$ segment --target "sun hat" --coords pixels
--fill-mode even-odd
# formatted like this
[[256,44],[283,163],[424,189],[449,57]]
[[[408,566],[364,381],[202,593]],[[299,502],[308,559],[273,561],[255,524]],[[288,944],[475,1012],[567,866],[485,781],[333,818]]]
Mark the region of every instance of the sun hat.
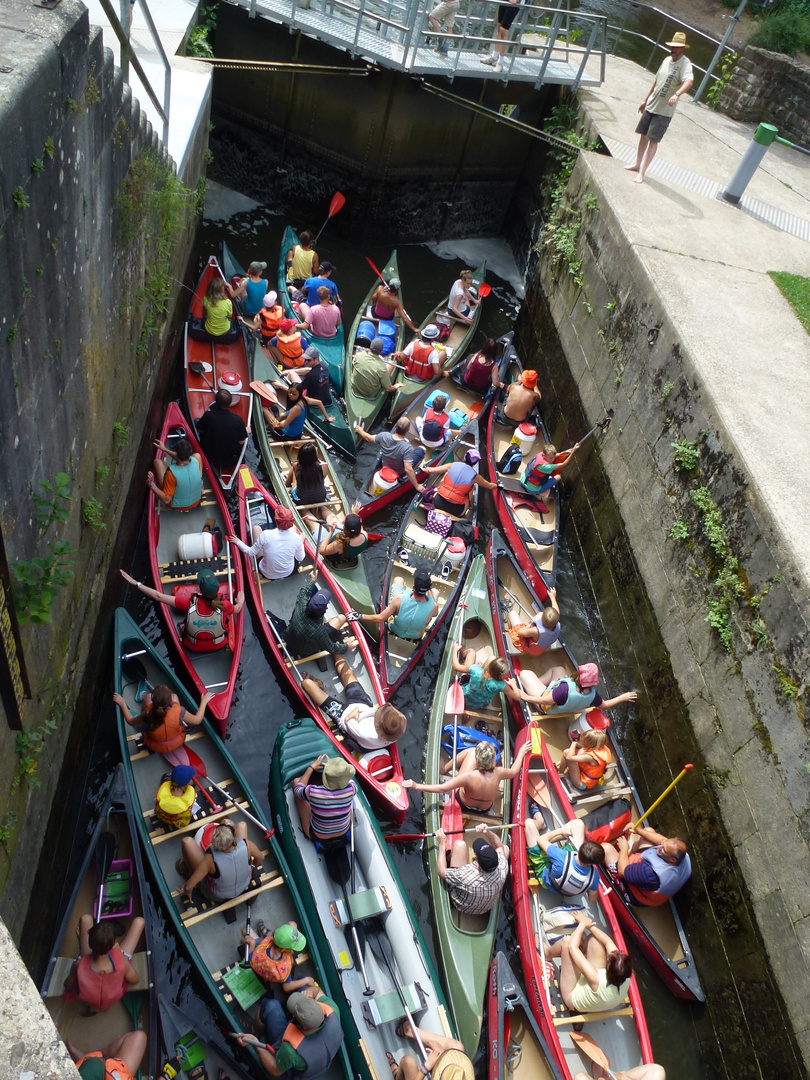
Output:
[[684,32],[678,31],[673,36],[673,40],[665,43],[668,47],[688,48],[689,46],[686,40],[686,36]]
[[374,725],[377,735],[382,739],[394,742],[404,734],[407,728],[407,718],[398,710],[390,704],[385,704],[376,710],[374,718]]
[[197,576],[197,583],[204,598],[213,599],[218,595],[219,589],[219,583],[214,573],[210,570],[206,569],[199,572]]
[[336,268],[330,261],[325,261],[320,263],[319,272],[333,272]]
[[388,288],[392,290],[397,291],[401,288],[401,280],[393,276],[387,283]]
[[598,666],[594,663],[587,663],[578,667],[578,683],[584,688],[592,687],[597,685],[599,678]]
[[277,297],[277,293],[274,291],[269,291],[265,296],[263,300],[263,305],[268,308],[272,308],[276,305]]
[[291,318],[282,320],[280,327],[281,332],[286,334],[290,332],[296,325],[296,320]]
[[481,458],[479,451],[475,449],[471,449],[466,452],[464,456],[464,461],[470,465],[475,465],[480,462]]
[[456,1049],[449,1049],[442,1052],[433,1067],[431,1072],[433,1080],[474,1080],[474,1071],[470,1059],[462,1052]]
[[285,507],[279,506],[275,512],[275,523],[277,528],[283,531],[291,528],[294,523],[294,517],[292,511]]
[[489,872],[497,868],[498,864],[498,859],[497,852],[487,841],[482,838],[477,838],[473,844],[473,849],[480,868],[485,872]]
[[381,354],[384,348],[384,343],[381,338],[375,337],[371,342],[369,347],[372,352],[376,353]]
[[307,609],[310,613],[323,615],[327,608],[331,599],[331,593],[324,590],[317,590],[311,597],[307,605]]
[[475,748],[476,765],[483,771],[489,771],[494,768],[496,760],[496,751],[495,747],[491,742],[485,741],[480,741]]
[[312,1031],[317,1029],[324,1023],[325,1015],[319,1004],[300,992],[294,992],[287,1000],[287,1008],[292,1018],[301,1028]]
[[308,349],[306,349],[303,355],[304,359],[312,361],[318,361],[320,358],[320,354],[317,348],[311,345]]
[[196,775],[196,769],[190,765],[178,765],[173,770],[171,774],[171,783],[176,786],[185,787],[191,783]]
[[422,337],[427,340],[434,340],[439,336],[440,332],[439,328],[434,324],[429,324],[420,331]]
[[323,767],[322,776],[323,786],[329,790],[340,790],[346,788],[356,773],[354,767],[340,757],[328,758]]
[[306,946],[306,939],[295,926],[294,928],[289,922],[278,927],[273,934],[273,943],[278,947],[282,949],[289,949],[295,952],[301,952]]
[[521,379],[523,386],[530,389],[536,387],[537,383],[537,372],[531,368],[523,371]]
[[418,568],[414,574],[414,578],[413,591],[420,595],[426,595],[431,587],[431,575],[429,570],[425,568]]
[[248,272],[252,274],[256,274],[264,271],[267,267],[267,263],[260,261],[254,261],[250,263]]

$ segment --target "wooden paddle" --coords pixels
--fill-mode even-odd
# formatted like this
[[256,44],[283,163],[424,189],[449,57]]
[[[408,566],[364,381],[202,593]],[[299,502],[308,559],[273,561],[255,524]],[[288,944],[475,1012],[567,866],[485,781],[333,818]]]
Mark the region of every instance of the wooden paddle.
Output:
[[674,788],[693,767],[693,764],[686,764],[682,770],[648,809],[642,813],[638,820],[632,825],[630,831],[635,831],[647,816],[654,811]]
[[571,1031],[570,1037],[580,1051],[593,1062],[599,1065],[607,1072],[608,1080],[618,1080],[617,1076],[610,1068],[608,1058],[591,1036],[583,1032]]
[[327,218],[313,241],[313,245],[317,242],[322,232],[329,220],[341,210],[345,204],[346,200],[342,193],[336,191],[332,198]]

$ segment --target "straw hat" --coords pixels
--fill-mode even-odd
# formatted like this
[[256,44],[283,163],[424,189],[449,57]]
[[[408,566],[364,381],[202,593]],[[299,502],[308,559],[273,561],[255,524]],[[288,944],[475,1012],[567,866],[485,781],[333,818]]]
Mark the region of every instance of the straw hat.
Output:
[[686,40],[686,36],[684,32],[679,31],[674,34],[672,40],[665,43],[667,47],[684,48],[690,48]]
[[389,704],[385,704],[376,710],[374,717],[374,725],[376,733],[381,739],[394,742],[404,734],[407,728],[407,718],[398,710]]
[[355,768],[341,757],[332,757],[327,760],[322,770],[322,785],[329,790],[341,790],[347,787],[355,774]]
[[432,1069],[432,1080],[474,1080],[474,1071],[470,1059],[461,1051],[454,1049],[444,1051],[439,1057]]

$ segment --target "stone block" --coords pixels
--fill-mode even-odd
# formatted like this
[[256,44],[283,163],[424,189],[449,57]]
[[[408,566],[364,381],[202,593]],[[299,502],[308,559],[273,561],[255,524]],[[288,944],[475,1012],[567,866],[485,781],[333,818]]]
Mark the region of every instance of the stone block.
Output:
[[755,916],[761,930],[774,976],[782,991],[788,1011],[791,1025],[797,1030],[807,1030],[810,1026],[810,998],[805,991],[810,979],[810,967],[799,944],[787,910],[779,893],[775,892],[754,903]]

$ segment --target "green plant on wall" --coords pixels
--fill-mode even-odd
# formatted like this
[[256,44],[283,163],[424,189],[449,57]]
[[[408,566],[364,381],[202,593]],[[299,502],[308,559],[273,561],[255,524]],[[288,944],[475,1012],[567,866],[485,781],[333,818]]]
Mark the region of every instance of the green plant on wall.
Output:
[[107,524],[103,517],[103,508],[100,502],[92,496],[84,500],[83,514],[84,522],[90,527],[97,530],[107,530]]
[[69,518],[71,498],[70,493],[71,479],[66,473],[60,472],[55,475],[53,483],[41,480],[39,486],[45,494],[41,494],[36,490],[31,494],[35,509],[35,518],[41,534],[45,533],[50,526],[56,522],[65,523]]
[[215,30],[217,19],[217,5],[209,5],[199,8],[197,24],[190,32],[187,42],[186,50],[189,55],[205,58],[214,58],[213,48],[209,40],[209,34]]
[[673,450],[673,462],[676,470],[686,472],[691,472],[697,467],[700,457],[698,446],[696,441],[679,440],[671,443]]
[[737,52],[726,52],[721,58],[716,70],[717,77],[706,94],[705,101],[706,105],[713,109],[717,108],[723,90],[732,77],[738,57]]
[[15,750],[17,757],[17,762],[13,788],[25,782],[30,789],[37,788],[41,785],[38,774],[39,759],[47,736],[51,734],[57,730],[57,723],[50,718],[45,721],[41,730],[32,732],[22,731],[17,733],[15,744]]
[[50,555],[12,563],[11,570],[16,580],[12,583],[12,594],[18,619],[21,624],[31,623],[41,625],[52,621],[51,608],[56,591],[64,586],[75,576],[73,570],[73,548],[65,539],[47,543]]
[[125,418],[121,418],[113,423],[113,434],[116,444],[122,446],[126,444],[130,436],[130,427]]

